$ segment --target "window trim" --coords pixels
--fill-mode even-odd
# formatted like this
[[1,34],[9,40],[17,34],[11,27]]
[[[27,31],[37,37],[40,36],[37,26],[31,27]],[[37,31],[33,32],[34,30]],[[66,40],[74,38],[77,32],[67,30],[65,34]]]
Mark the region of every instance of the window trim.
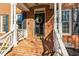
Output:
[[[35,14],[41,13],[38,11],[43,11],[41,12],[45,14],[45,17],[44,24],[46,20],[46,9],[44,8],[39,8],[37,9],[38,8],[34,9],[34,16],[35,18]],[[33,25],[34,23],[34,27],[33,36],[34,34],[37,38],[37,35],[35,33],[35,20],[34,22]],[[45,35],[45,23],[44,25],[44,37]],[[36,13],[37,12],[39,13]]]
[[71,15],[71,10],[70,9],[66,9],[61,11],[69,11],[69,33],[64,33],[62,32],[63,35],[71,35],[72,33],[72,24],[71,26],[72,22]]

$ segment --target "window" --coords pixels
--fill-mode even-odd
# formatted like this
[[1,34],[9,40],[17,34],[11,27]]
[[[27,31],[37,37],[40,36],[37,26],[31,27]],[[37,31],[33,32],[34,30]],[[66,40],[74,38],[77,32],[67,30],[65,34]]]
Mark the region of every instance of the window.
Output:
[[26,21],[25,17],[26,19],[26,14],[17,14],[17,20],[18,28],[21,29],[26,29]]
[[69,27],[70,23],[70,15],[69,11],[62,11],[62,32],[65,33],[69,33],[70,31],[70,25]]
[[[62,10],[62,33],[66,35],[67,33],[67,35],[70,34],[71,34],[71,11],[69,10]],[[59,23],[58,17],[57,18],[57,23]],[[57,11],[57,13],[57,17],[59,14]],[[57,27],[58,29],[58,24]]]
[[[62,33],[66,35],[67,33],[67,35],[72,34],[79,35],[79,9],[74,9],[73,11],[71,10],[62,10]],[[57,10],[57,30],[59,28],[58,23],[59,23],[59,19],[58,18],[59,12]],[[72,14],[72,15],[71,16],[71,14]]]
[[18,28],[21,29],[22,29],[22,14],[17,14],[17,18]]
[[8,32],[8,15],[0,15],[0,32]]

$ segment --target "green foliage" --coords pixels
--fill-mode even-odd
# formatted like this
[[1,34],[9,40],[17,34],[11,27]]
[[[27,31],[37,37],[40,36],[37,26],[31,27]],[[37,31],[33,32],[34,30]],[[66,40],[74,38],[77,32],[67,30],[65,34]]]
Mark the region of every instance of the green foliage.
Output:
[[43,41],[43,35],[39,35],[41,41],[42,39]]
[[4,44],[1,50],[4,50],[8,48],[8,46],[7,42],[5,43]]

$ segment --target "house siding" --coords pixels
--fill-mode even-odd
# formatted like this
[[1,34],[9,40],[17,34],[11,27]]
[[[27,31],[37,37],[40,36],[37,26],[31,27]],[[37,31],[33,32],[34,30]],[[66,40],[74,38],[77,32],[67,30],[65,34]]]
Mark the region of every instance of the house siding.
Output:
[[79,35],[64,35],[63,37],[63,41],[66,42],[71,42],[72,44],[73,49],[74,48],[79,47]]

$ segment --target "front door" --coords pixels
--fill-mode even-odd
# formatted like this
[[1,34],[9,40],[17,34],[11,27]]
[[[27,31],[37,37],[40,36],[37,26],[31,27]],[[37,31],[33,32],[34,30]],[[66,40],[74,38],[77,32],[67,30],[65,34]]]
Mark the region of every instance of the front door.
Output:
[[35,16],[35,34],[38,36],[42,35],[43,37],[44,35],[44,29],[45,25],[44,27],[45,21],[45,13],[36,13]]

